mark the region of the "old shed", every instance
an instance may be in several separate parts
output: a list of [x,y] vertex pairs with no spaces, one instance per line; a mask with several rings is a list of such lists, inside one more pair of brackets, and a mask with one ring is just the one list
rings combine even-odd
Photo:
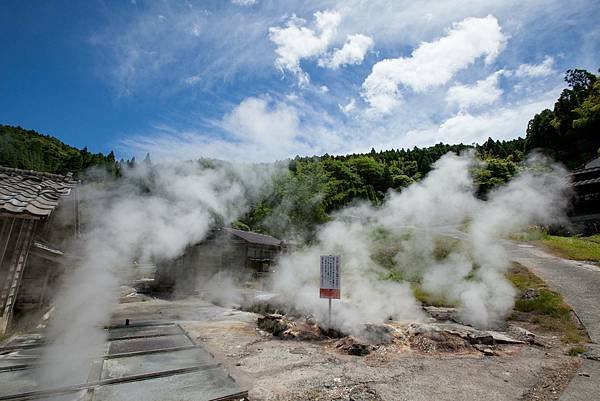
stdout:
[[[66,176],[11,168],[0,167],[0,334],[5,332],[9,326],[15,310],[23,310],[40,307],[47,301],[49,296],[48,287],[58,275],[63,253],[50,244],[51,240],[59,241],[50,224],[55,210],[64,199],[69,198],[72,202],[67,212],[76,224],[77,218],[77,202],[71,194],[76,184],[71,175]],[[66,235],[75,234],[71,232]]]
[[191,293],[216,274],[226,272],[240,281],[259,279],[269,272],[282,246],[282,241],[272,236],[230,228],[220,228],[212,231],[205,240],[193,246],[188,247],[184,255],[173,261],[169,261],[158,264],[155,280],[157,290],[162,292],[175,290],[182,293]]
[[578,229],[587,234],[597,233],[600,232],[600,157],[589,162],[584,168],[573,171],[570,177],[574,192],[571,214],[571,220]]

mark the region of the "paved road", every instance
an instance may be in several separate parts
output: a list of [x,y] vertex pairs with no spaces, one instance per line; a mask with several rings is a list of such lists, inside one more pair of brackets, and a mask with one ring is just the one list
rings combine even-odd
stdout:
[[585,359],[576,375],[560,398],[561,401],[591,400],[600,399],[600,268],[596,266],[561,258],[551,255],[532,245],[510,242],[508,247],[511,259],[524,265],[546,281],[552,288],[561,293],[566,302],[570,304],[582,323],[586,327],[592,342],[589,354],[591,359]]

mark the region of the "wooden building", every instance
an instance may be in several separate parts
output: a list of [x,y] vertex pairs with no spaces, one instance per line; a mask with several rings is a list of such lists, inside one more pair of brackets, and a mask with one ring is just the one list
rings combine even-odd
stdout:
[[584,168],[573,171],[570,176],[574,192],[574,197],[572,202],[571,219],[577,230],[586,234],[591,234],[600,232],[600,157],[586,164]]
[[64,235],[72,236],[74,232],[55,234],[51,224],[55,210],[61,201],[66,198],[71,199],[71,207],[67,207],[67,214],[72,217],[70,225],[77,228],[77,201],[71,195],[76,184],[71,175],[65,176],[10,168],[0,167],[0,335],[6,331],[15,312],[39,307],[47,303],[50,293],[48,289],[60,274],[63,253],[50,244],[53,241],[62,242]]
[[205,282],[218,273],[225,272],[241,281],[256,280],[269,273],[274,262],[282,247],[282,241],[271,236],[229,228],[214,229],[204,241],[188,248],[183,256],[173,261],[158,263],[155,278],[155,290],[159,292],[176,292],[184,294],[192,293]]

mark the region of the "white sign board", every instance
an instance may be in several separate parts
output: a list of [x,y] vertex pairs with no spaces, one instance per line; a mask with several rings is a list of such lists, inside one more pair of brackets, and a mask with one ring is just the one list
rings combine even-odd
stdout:
[[320,298],[340,299],[340,255],[325,255],[320,257]]

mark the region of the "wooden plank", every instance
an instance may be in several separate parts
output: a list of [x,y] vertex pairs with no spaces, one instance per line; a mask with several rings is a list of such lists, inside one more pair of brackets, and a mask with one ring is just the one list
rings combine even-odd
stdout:
[[[0,334],[5,333],[9,326],[12,317],[12,313],[17,296],[16,296],[21,283],[23,272],[25,268],[30,247],[33,240],[33,235],[35,228],[35,222],[30,220],[23,220],[21,225],[15,246],[15,250],[14,257],[11,263],[2,294],[2,300],[0,300],[0,306],[4,305],[1,312],[2,318],[0,321]],[[23,229],[26,230],[23,236]]]
[[22,220],[39,220],[42,218],[40,217],[25,213],[14,213],[0,212],[0,218],[14,218]]
[[[23,273],[27,260],[29,250],[32,242],[35,223],[32,221],[23,221],[21,227],[19,237],[16,246],[15,258],[13,260],[11,269],[9,272],[9,277],[10,281],[7,280],[5,284],[5,292],[8,285],[10,285],[8,295],[5,300],[3,316],[8,320],[10,320],[17,293],[20,286]],[[23,237],[20,236],[24,227],[25,231]]]

